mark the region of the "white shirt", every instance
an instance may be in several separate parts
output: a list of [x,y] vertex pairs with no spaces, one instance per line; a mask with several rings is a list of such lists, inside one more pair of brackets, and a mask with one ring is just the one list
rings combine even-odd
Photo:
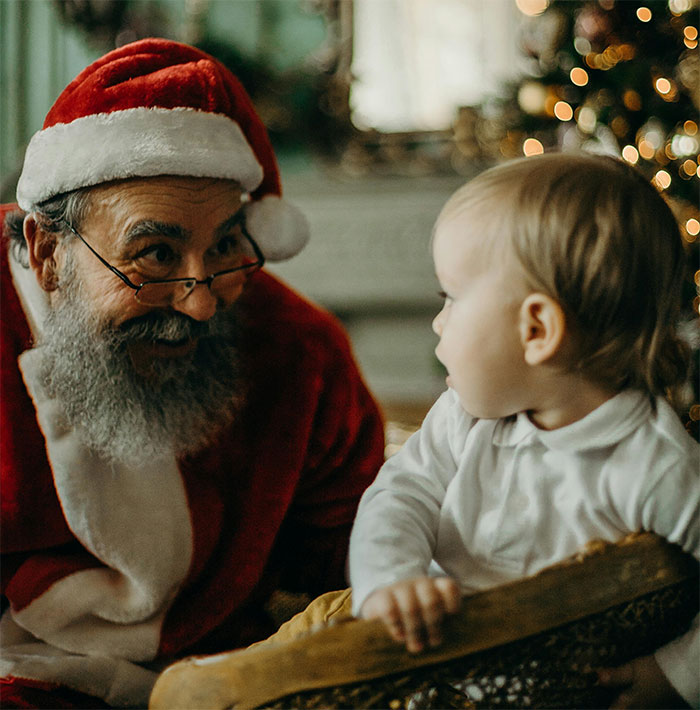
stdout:
[[[551,431],[539,430],[524,413],[501,420],[474,419],[465,412],[451,389],[437,400],[417,433],[383,466],[377,478],[363,496],[352,533],[350,549],[350,576],[355,614],[372,590],[415,576],[447,574],[455,579],[464,593],[472,593],[533,574],[572,555],[594,538],[615,542],[634,531],[652,531],[700,558],[700,445],[689,436],[668,403],[658,398],[654,408],[643,392],[623,391],[574,424]],[[679,640],[657,651],[656,658],[670,681],[692,706],[700,701],[698,673],[700,639],[691,631]]]

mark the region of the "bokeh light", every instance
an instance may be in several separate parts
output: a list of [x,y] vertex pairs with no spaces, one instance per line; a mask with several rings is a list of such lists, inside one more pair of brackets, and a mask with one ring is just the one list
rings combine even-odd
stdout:
[[523,146],[523,152],[525,156],[531,156],[541,154],[544,152],[544,147],[542,143],[538,140],[534,138],[529,138],[524,141]]
[[570,78],[573,84],[577,86],[584,86],[588,83],[589,79],[588,73],[583,68],[579,67],[574,67],[570,73]]
[[521,12],[528,16],[535,16],[541,14],[547,9],[550,0],[516,0],[516,5]]
[[553,110],[555,115],[559,120],[564,121],[570,121],[573,117],[573,110],[571,106],[564,101],[558,101],[555,105]]
[[693,236],[698,236],[700,233],[700,221],[695,218],[689,218],[685,224],[685,228],[688,233]]
[[654,177],[653,181],[659,189],[664,190],[668,188],[671,184],[672,180],[671,175],[665,170],[658,170]]
[[628,162],[632,164],[636,164],[639,159],[639,154],[637,150],[634,146],[630,145],[626,145],[622,150],[622,157]]

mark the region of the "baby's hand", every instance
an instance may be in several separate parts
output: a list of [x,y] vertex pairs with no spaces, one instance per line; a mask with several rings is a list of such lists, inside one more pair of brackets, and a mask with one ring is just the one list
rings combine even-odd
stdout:
[[442,623],[445,615],[455,613],[460,606],[460,594],[458,586],[453,579],[446,577],[435,578],[424,576],[398,582],[375,591],[367,597],[360,610],[360,615],[366,619],[381,618],[394,640],[405,642],[408,652],[421,652],[425,647],[426,641],[431,648],[440,644],[442,640]]
[[605,668],[598,671],[599,681],[603,686],[619,688],[621,691],[612,704],[610,708],[659,708],[668,710],[670,708],[687,708],[688,706],[678,694],[662,672],[653,655],[636,658],[627,663],[615,668]]

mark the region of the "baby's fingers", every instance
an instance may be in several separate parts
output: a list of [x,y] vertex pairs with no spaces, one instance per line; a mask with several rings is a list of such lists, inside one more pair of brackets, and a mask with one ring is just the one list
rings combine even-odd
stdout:
[[437,577],[434,581],[435,587],[442,597],[444,608],[446,614],[453,614],[457,612],[461,604],[461,594],[457,583],[451,577]]
[[435,579],[426,578],[421,580],[416,584],[415,591],[417,596],[422,618],[422,623],[429,647],[435,647],[442,643],[443,638],[442,627],[445,614],[453,607],[452,599],[448,601],[449,593],[443,595],[443,589],[437,584]]
[[394,597],[400,616],[400,622],[402,629],[403,639],[409,652],[416,653],[422,651],[425,646],[425,627],[420,599],[417,593],[415,584],[398,585],[394,590]]

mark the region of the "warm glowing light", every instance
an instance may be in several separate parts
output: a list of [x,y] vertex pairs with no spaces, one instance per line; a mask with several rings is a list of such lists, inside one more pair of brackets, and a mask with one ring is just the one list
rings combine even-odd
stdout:
[[655,149],[653,145],[647,140],[641,140],[638,145],[638,151],[642,158],[649,160],[653,158],[655,153]]
[[659,189],[664,190],[670,186],[672,181],[671,176],[667,171],[663,170],[659,170],[654,176],[653,180]]
[[528,16],[535,16],[541,14],[547,9],[550,0],[516,0],[516,4],[519,10],[524,14]]
[[684,29],[684,37],[689,40],[693,41],[698,39],[698,29],[692,26],[686,26]]
[[595,128],[597,120],[597,116],[594,110],[591,107],[583,106],[578,111],[577,123],[582,130],[588,133],[592,133]]
[[554,114],[559,120],[564,121],[570,121],[573,117],[573,110],[571,106],[567,103],[563,101],[558,101],[554,107]]
[[622,116],[616,116],[611,120],[610,126],[613,132],[617,137],[622,138],[627,134],[629,127],[627,120]]
[[693,236],[698,236],[700,233],[700,221],[695,218],[691,218],[686,221],[685,228],[688,233]]
[[655,83],[655,87],[658,93],[663,94],[661,95],[668,94],[671,90],[672,87],[671,83],[668,79],[662,77],[657,79]]
[[686,134],[690,136],[694,136],[698,131],[698,126],[693,120],[688,120],[684,122],[683,128]]
[[691,177],[695,175],[698,167],[694,160],[688,159],[683,163],[682,168],[683,172],[687,175]]
[[700,405],[695,404],[690,407],[689,412],[690,419],[694,421],[700,421]]
[[534,138],[529,138],[524,141],[523,146],[523,151],[524,155],[531,156],[541,154],[545,151],[542,143],[538,140]]
[[644,140],[648,141],[652,146],[656,150],[660,148],[663,144],[664,140],[664,135],[658,127],[655,125],[647,128],[644,136]]
[[669,8],[674,15],[678,16],[690,10],[692,6],[692,0],[669,0]]
[[574,67],[570,73],[570,78],[573,84],[577,86],[585,86],[588,82],[589,79],[588,74],[583,68],[579,67]]
[[684,45],[689,49],[694,49],[698,46],[698,42],[697,40],[693,40],[686,38],[684,38]]
[[652,19],[652,14],[650,9],[646,7],[638,7],[636,14],[639,20],[643,22],[648,22]]
[[693,155],[700,149],[700,141],[693,135],[675,134],[671,141],[671,146],[676,156],[680,156],[681,157]]
[[624,92],[623,97],[623,102],[626,108],[633,111],[637,111],[642,108],[642,104],[640,95],[634,90],[629,89]]
[[639,159],[639,154],[637,150],[634,146],[630,145],[626,145],[622,150],[622,157],[628,162],[632,164],[636,164]]
[[540,114],[544,111],[545,103],[547,99],[547,91],[544,85],[535,81],[527,81],[523,83],[518,92],[518,101],[522,109],[527,113],[534,115]]
[[592,48],[590,41],[583,37],[575,37],[574,42],[574,47],[579,54],[584,57],[591,52]]

